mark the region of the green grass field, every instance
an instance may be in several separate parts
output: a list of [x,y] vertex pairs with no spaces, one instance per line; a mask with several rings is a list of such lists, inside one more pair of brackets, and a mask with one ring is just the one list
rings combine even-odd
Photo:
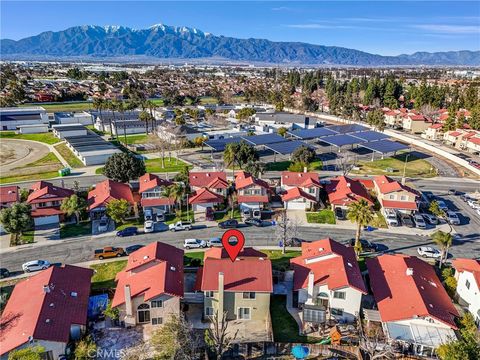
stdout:
[[183,168],[188,165],[184,162],[176,159],[172,157],[171,160],[167,157],[164,159],[165,165],[162,169],[162,163],[161,159],[147,159],[145,162],[147,172],[156,173],[173,172],[177,172],[183,169]]
[[[357,165],[360,169],[351,172],[356,174],[373,175],[381,175],[383,174],[390,175],[388,174],[402,176],[405,164],[405,160],[407,153],[402,153],[393,157],[371,161],[360,161]],[[409,155],[405,173],[407,177],[422,177],[427,178],[436,176],[436,170],[430,163],[423,159],[420,159],[412,155]],[[387,172],[386,169],[392,169],[392,172]]]
[[80,224],[62,224],[60,228],[60,238],[67,238],[86,235],[90,235],[91,233],[91,224],[88,220],[83,222],[78,223]]
[[0,184],[16,183],[17,182],[35,180],[45,180],[53,178],[58,177],[58,172],[56,171],[53,171],[49,172],[35,174],[25,175],[12,176],[4,177],[0,177]]
[[58,165],[62,166],[60,161],[54,153],[49,153],[42,158],[33,162],[17,168],[18,169],[28,168],[32,168],[40,166],[53,165]]
[[89,267],[96,271],[92,278],[92,290],[101,289],[112,289],[116,288],[116,284],[115,279],[117,273],[124,269],[127,263],[127,260],[122,260],[118,261],[115,261],[92,265]]
[[68,147],[66,144],[62,143],[63,144],[56,145],[55,148],[60,154],[68,163],[72,168],[77,168],[86,166],[74,155],[74,154]]
[[30,134],[17,134],[13,131],[0,131],[0,138],[11,139],[29,140],[36,141],[52,145],[53,144],[60,142],[61,140],[55,137],[52,133]]
[[63,112],[82,111],[89,110],[93,109],[93,105],[91,102],[83,101],[82,102],[68,103],[63,103],[61,102],[44,104],[42,103],[32,103],[22,104],[18,106],[20,107],[42,106],[47,112]]
[[[18,168],[17,167],[18,171],[25,172],[24,174],[5,176],[0,177],[0,184],[13,183],[22,181],[47,179],[51,178],[58,177],[58,171],[56,171],[64,166],[62,164],[54,153],[49,153],[42,158],[38,160]],[[16,171],[12,169],[11,173],[15,173]],[[37,168],[38,172],[35,172]],[[28,168],[28,172],[26,171]]]
[[[148,143],[148,135],[144,134],[138,134],[136,135],[127,135],[126,140],[127,138],[126,142],[128,145],[135,144],[143,144]],[[123,143],[125,143],[125,137],[123,136],[119,136],[119,140]]]
[[317,212],[307,212],[306,214],[308,223],[332,224],[336,224],[335,216],[333,211],[328,209],[323,209]]

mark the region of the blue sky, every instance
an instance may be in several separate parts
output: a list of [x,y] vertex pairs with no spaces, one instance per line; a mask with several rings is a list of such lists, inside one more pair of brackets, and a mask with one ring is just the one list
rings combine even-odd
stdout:
[[264,38],[275,41],[298,41],[316,44],[341,46],[386,55],[394,55],[419,51],[480,50],[480,1],[461,2],[457,1],[334,1],[288,2],[269,1],[265,2],[236,2],[232,1],[214,2],[196,1],[192,2],[128,1],[7,1],[1,0],[1,38],[18,39],[45,31],[58,31],[72,26],[89,24],[100,25],[121,25],[137,28],[144,28],[160,23],[169,25],[194,27],[213,34],[244,38]]

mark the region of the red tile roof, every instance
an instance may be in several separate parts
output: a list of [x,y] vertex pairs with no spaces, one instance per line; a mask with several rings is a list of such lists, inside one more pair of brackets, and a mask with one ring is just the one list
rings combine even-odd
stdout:
[[[192,187],[198,188],[207,187],[211,187],[211,185],[217,186],[220,188],[227,188],[228,184],[226,178],[226,172],[189,172],[189,182]],[[213,181],[217,179],[221,180],[218,183]],[[211,183],[214,182],[214,184]]]
[[5,187],[0,187],[0,202],[6,204],[18,202],[20,198],[19,193],[19,187],[17,186],[3,186]]
[[237,190],[254,185],[256,185],[264,188],[269,189],[269,187],[268,183],[260,179],[254,178],[252,175],[248,173],[243,171],[240,171],[236,174],[235,179],[235,187]]
[[174,204],[174,199],[170,198],[163,197],[159,198],[142,198],[141,201],[141,206],[144,207],[153,206],[172,205]]
[[148,173],[146,173],[139,178],[139,193],[142,193],[148,190],[155,189],[153,188],[160,187],[165,187],[169,186],[173,184],[171,181],[163,179],[156,175]]
[[454,260],[453,259],[452,263],[455,269],[459,272],[467,271],[468,272],[472,273],[474,277],[478,287],[480,288],[480,260],[462,258],[458,258]]
[[33,218],[38,217],[43,217],[48,216],[59,215],[63,214],[63,210],[62,212],[59,208],[53,207],[49,207],[51,208],[42,208],[34,209],[31,211],[31,215]]
[[447,134],[450,136],[457,137],[463,134],[462,132],[454,131],[450,132]]
[[319,177],[318,173],[312,172],[295,172],[284,171],[282,174],[282,185],[291,186],[296,186],[305,187],[314,186],[320,185],[319,181]]
[[377,186],[380,193],[385,194],[400,191],[405,191],[411,193],[415,195],[419,195],[418,191],[415,190],[405,185],[404,185],[397,181],[392,179],[389,176],[381,175],[374,178],[374,181]]
[[[224,277],[224,290],[230,292],[242,292],[246,291],[271,293],[273,290],[273,283],[271,262],[267,257],[249,256],[239,256],[236,261],[232,262],[229,258],[222,257],[222,258],[215,257],[205,254],[204,266],[201,272],[201,282],[200,288],[203,292],[209,290],[214,291],[218,291],[218,274],[223,271]],[[244,255],[254,255],[256,251],[251,252],[246,247]],[[213,249],[216,253],[225,252],[219,248],[219,250]]]
[[138,295],[144,294],[144,301],[154,298],[162,294],[167,294],[173,296],[183,297],[184,292],[183,281],[183,250],[167,244],[156,242],[148,245],[130,254],[128,260],[126,269],[117,274],[116,279],[118,282],[112,303],[112,307],[117,307],[125,302],[125,285],[129,285],[132,298]]
[[267,195],[238,195],[237,198],[238,203],[257,203],[255,202],[262,203],[268,203],[269,201],[269,199]]
[[134,205],[134,199],[132,191],[129,185],[107,179],[107,180],[97,184],[95,188],[88,193],[88,198],[89,210],[95,209],[100,206],[104,206],[112,200],[117,199],[115,200],[123,199],[127,200],[131,205]]
[[393,209],[412,210],[417,210],[418,208],[417,204],[416,202],[404,201],[399,201],[387,200],[383,199],[382,202],[382,206],[385,208]]
[[422,115],[412,115],[414,116],[409,116],[412,121],[426,121],[426,118]]
[[304,198],[312,202],[316,202],[317,201],[315,197],[315,196],[312,195],[307,193],[301,189],[297,187],[288,190],[285,194],[281,195],[282,201],[286,202],[300,198]]
[[432,125],[428,128],[436,129],[439,129],[443,128],[444,125],[440,123],[437,123]]
[[[417,317],[431,317],[451,327],[457,329],[453,318],[459,314],[437,276],[433,267],[424,261],[416,257],[397,254],[395,255],[383,255],[375,258],[367,259],[366,263],[369,273],[371,287],[383,322],[405,320]],[[413,271],[412,275],[407,275],[407,269]]]
[[27,199],[27,203],[31,204],[38,203],[54,201],[61,201],[65,198],[69,197],[74,194],[73,190],[55,186],[53,184],[43,181],[39,181],[31,186],[32,191],[29,195]]
[[[294,290],[306,288],[308,284],[308,276],[311,271],[314,273],[314,284],[326,284],[330,290],[346,287],[351,287],[356,289],[363,293],[367,293],[356,258],[355,253],[352,247],[347,247],[333,240],[327,238],[309,243],[302,243],[302,255],[290,260],[294,270]],[[314,260],[318,257],[318,261]]]
[[[211,258],[222,259],[220,258],[230,259],[228,254],[223,247],[213,247],[205,251],[204,255],[204,259]],[[267,256],[266,254],[250,247],[246,247],[241,250],[236,258],[253,257],[259,258],[262,257],[266,258]]]
[[357,201],[361,199],[365,199],[369,204],[373,205],[373,202],[368,192],[360,181],[346,177],[347,176],[341,176],[331,180],[330,184],[326,184],[325,188],[327,192],[330,203],[334,205],[347,205],[353,202]]
[[[69,341],[71,324],[86,325],[87,321],[87,309],[93,270],[69,265],[59,267],[52,267],[22,281],[16,285],[2,315],[0,322],[9,325],[3,327],[1,337],[0,356],[28,342],[31,335],[34,339],[65,343]],[[49,286],[49,292],[44,291],[45,284]],[[76,296],[71,295],[76,292]]]
[[474,143],[475,144],[480,145],[480,138],[478,137],[470,137],[472,138],[468,139],[468,142]]
[[222,195],[214,193],[207,188],[203,188],[192,194],[192,195],[189,199],[189,204],[215,203],[220,203],[224,201],[224,197]]

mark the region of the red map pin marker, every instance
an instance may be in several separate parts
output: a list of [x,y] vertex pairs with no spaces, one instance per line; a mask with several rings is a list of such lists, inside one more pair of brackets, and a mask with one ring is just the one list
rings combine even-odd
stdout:
[[[223,246],[227,252],[232,262],[236,259],[241,250],[242,250],[245,243],[245,238],[242,232],[238,230],[234,229],[230,229],[225,232],[222,237],[222,242]],[[231,243],[229,239],[235,238],[235,243]]]

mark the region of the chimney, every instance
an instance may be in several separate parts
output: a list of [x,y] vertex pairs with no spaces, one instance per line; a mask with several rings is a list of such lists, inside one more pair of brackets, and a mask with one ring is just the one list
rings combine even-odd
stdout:
[[125,303],[126,313],[127,317],[132,317],[133,315],[132,305],[131,296],[131,292],[130,287],[129,285],[125,285],[124,290]]
[[303,172],[306,173],[307,173],[307,167],[306,166],[303,168]]
[[218,315],[219,319],[222,319],[224,310],[224,274],[223,272],[219,272],[218,277]]
[[44,285],[43,288],[43,292],[46,293],[50,293],[50,289],[49,285]]
[[412,276],[414,272],[413,268],[407,268],[406,271],[406,275],[408,276]]
[[308,275],[307,295],[307,301],[304,303],[308,305],[313,305],[314,303],[314,272],[312,271],[310,271]]

